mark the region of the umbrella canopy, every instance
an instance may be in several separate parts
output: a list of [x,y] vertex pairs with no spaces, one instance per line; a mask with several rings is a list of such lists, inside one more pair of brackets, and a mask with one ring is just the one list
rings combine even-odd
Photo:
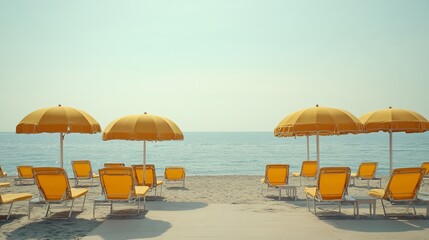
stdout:
[[91,134],[101,132],[101,128],[98,122],[89,114],[81,110],[75,108],[58,105],[58,106],[39,109],[30,113],[22,119],[16,127],[16,133],[23,134],[54,133],[60,133],[60,161],[61,169],[63,166],[63,145],[64,135],[67,133],[86,133]]
[[172,121],[164,117],[144,113],[141,115],[131,115],[120,118],[113,121],[107,126],[103,132],[102,137],[103,140],[139,140],[144,141],[143,148],[144,153],[143,156],[143,178],[145,182],[146,149],[146,141],[154,141],[177,140],[183,140],[184,136],[179,127]]
[[344,110],[327,107],[320,107],[317,105],[313,107],[297,111],[287,116],[278,124],[274,130],[274,136],[279,137],[310,136],[315,135],[316,137],[318,170],[320,167],[319,140],[319,136],[348,134],[350,133],[355,134],[363,132],[363,125],[354,115]]
[[394,132],[417,133],[424,132],[429,130],[429,121],[424,117],[418,113],[410,110],[400,109],[395,109],[390,107],[387,109],[383,109],[370,112],[363,115],[359,118],[364,125],[365,130],[368,132],[376,132],[380,131],[389,132],[390,162],[390,173],[392,173],[393,168],[392,137],[392,133]]

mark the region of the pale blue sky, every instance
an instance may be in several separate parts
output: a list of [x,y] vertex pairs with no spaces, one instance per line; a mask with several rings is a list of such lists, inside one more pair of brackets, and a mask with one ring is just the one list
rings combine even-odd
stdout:
[[59,104],[83,109],[97,119],[104,129],[109,122],[121,116],[146,112],[167,117],[176,122],[183,131],[271,131],[288,113],[317,104],[345,109],[359,117],[366,112],[390,106],[414,110],[429,118],[429,1],[358,0],[318,1],[223,0],[209,1],[202,0],[158,1],[20,1],[0,1],[0,131],[15,131],[15,126],[25,115],[34,110]]

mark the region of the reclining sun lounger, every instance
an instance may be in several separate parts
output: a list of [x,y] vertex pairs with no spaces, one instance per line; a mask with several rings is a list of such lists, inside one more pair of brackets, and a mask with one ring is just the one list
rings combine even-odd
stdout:
[[79,180],[91,180],[91,186],[92,186],[94,178],[99,178],[99,174],[93,173],[91,164],[89,160],[75,160],[73,161],[72,162],[72,166],[74,174],[75,180],[75,187],[79,185],[78,184]]
[[330,204],[335,204],[339,206],[339,212],[341,212],[341,206],[342,202],[347,201],[347,189],[349,182],[351,171],[349,167],[325,167],[320,169],[316,187],[306,187],[304,191],[306,195],[307,203],[308,210],[310,211],[309,200],[313,200],[313,204],[314,214],[316,214],[317,209],[317,205]]
[[29,212],[28,217],[30,217],[31,208],[35,205],[46,204],[48,205],[45,217],[47,217],[50,210],[51,204],[57,204],[62,205],[66,202],[71,202],[70,210],[68,216],[70,218],[73,208],[75,200],[83,196],[82,212],[83,211],[86,197],[88,190],[87,188],[71,188],[68,179],[67,174],[63,168],[51,167],[34,167],[33,170],[34,177],[39,191],[39,198],[34,198],[30,201]]
[[368,195],[376,198],[381,200],[382,205],[385,216],[387,216],[384,201],[389,201],[392,205],[397,204],[405,203],[413,206],[414,214],[416,214],[415,203],[417,200],[418,191],[420,187],[425,170],[424,168],[400,168],[394,169],[392,173],[388,183],[385,189],[371,189],[368,193]]
[[147,186],[136,186],[136,182],[134,176],[132,167],[107,167],[99,170],[101,184],[104,195],[94,201],[93,212],[93,216],[95,219],[95,214],[96,206],[108,204],[110,207],[110,213],[113,214],[113,203],[120,203],[133,204],[137,203],[137,215],[140,211],[140,199],[143,199],[145,201],[146,194],[150,188]]

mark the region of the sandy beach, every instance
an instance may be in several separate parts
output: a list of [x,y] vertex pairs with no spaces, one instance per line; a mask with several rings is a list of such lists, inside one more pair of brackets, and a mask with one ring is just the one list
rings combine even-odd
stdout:
[[[305,216],[314,217],[313,213],[307,212],[303,186],[299,187],[299,178],[290,178],[290,184],[298,186],[298,197],[297,202],[283,194],[282,198],[278,200],[278,190],[264,190],[262,195],[260,180],[262,176],[188,176],[186,180],[186,185],[183,189],[180,183],[165,183],[160,197],[153,199],[153,192],[149,193],[147,208],[138,217],[130,219],[144,219],[147,212],[156,211],[156,206],[161,205],[165,208],[169,204],[173,205],[179,203],[195,203],[206,206],[224,204],[241,208],[246,211],[278,214],[284,212],[292,213]],[[93,200],[100,195],[100,186],[96,180],[91,188],[87,182],[82,182],[82,186],[89,187],[87,198],[84,211],[80,212],[82,201],[77,200],[71,219],[56,219],[67,213],[68,207],[53,207],[52,213],[48,218],[44,218],[45,207],[34,207],[31,212],[31,218],[27,219],[28,202],[15,202],[10,220],[0,222],[1,230],[0,239],[80,239],[108,220],[109,207],[97,207],[96,220],[92,218]],[[332,206],[319,211],[322,218],[325,214],[329,218],[338,219],[342,221],[354,220],[352,207],[344,206],[342,214],[338,213],[336,207]],[[20,192],[29,192],[37,196],[37,188],[34,184],[17,186],[13,182],[13,177],[0,178],[1,182],[11,182],[13,186],[0,189],[1,193]],[[361,207],[361,221],[369,220],[376,220],[385,221],[381,204],[377,201],[377,212],[375,216],[369,216],[369,211],[367,207]],[[368,191],[365,181],[357,181],[357,186],[349,186],[349,195],[366,196]],[[404,216],[405,219],[417,220],[426,222],[423,217],[426,212],[426,206],[417,206],[418,216]],[[406,212],[406,207],[392,207],[388,205],[388,212]],[[421,191],[429,192],[429,183],[422,186]],[[4,215],[7,211],[7,207],[1,206],[1,214]],[[383,177],[382,184],[383,188],[387,183],[387,178]],[[302,182],[309,185],[313,183],[310,179]],[[371,186],[376,188],[377,183],[372,181]],[[132,206],[124,206],[124,208],[132,208]],[[172,210],[170,214],[176,214]],[[428,232],[427,228],[424,232]]]

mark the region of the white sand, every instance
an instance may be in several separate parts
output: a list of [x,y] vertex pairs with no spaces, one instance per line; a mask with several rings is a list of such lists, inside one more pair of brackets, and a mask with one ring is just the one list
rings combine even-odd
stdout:
[[[270,212],[299,209],[306,209],[303,190],[304,186],[298,188],[298,201],[284,197],[278,201],[278,191],[264,189],[262,196],[260,182],[261,176],[191,176],[186,178],[186,187],[182,188],[180,183],[166,183],[163,188],[162,197],[155,200],[151,197],[147,201],[153,201],[176,202],[191,202],[196,203],[249,205],[255,211],[265,211]],[[28,202],[19,202],[14,205],[11,218],[5,222],[0,222],[1,230],[0,239],[79,239],[106,220],[108,212],[108,207],[98,207],[96,213],[97,219],[92,218],[93,200],[100,195],[99,183],[95,182],[93,187],[90,187],[86,202],[84,211],[80,213],[81,200],[76,202],[71,219],[55,219],[55,217],[62,216],[68,213],[68,207],[54,207],[48,218],[43,218],[46,208],[36,207],[32,209],[31,218],[27,220]],[[13,183],[11,187],[0,189],[1,194],[12,192],[29,192],[37,196],[37,187],[33,185],[16,186]],[[357,195],[366,196],[368,191],[365,181],[357,181],[357,186],[349,187],[349,195]],[[337,218],[353,218],[353,209],[345,207],[342,214]],[[380,202],[377,202],[377,215],[370,219],[384,219],[383,213]],[[388,212],[406,212],[404,207],[393,207],[389,205]],[[336,209],[332,207],[327,210],[320,210],[321,215],[325,212],[329,214],[335,213]],[[299,186],[299,178],[290,178],[290,184]],[[419,206],[417,210],[420,215],[426,214],[425,206]],[[363,219],[368,219],[368,209],[361,209]],[[1,178],[0,182],[13,182],[13,177]],[[421,191],[429,192],[429,184],[423,185]],[[6,206],[1,206],[1,214],[5,215],[8,209]],[[386,186],[388,178],[383,178],[382,187]],[[370,187],[377,188],[377,182],[372,182]],[[304,184],[313,184],[311,180],[304,180]],[[81,184],[88,186],[88,181]],[[148,195],[153,197],[153,191]],[[422,219],[421,215],[415,219]],[[313,214],[306,211],[305,214]],[[144,219],[144,214],[140,217]]]

